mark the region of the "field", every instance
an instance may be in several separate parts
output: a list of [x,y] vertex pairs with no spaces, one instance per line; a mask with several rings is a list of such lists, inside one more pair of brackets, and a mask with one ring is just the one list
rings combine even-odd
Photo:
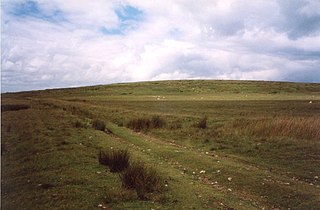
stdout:
[[[171,81],[128,83],[75,88],[11,93],[2,94],[1,145],[1,201],[2,209],[255,209],[320,209],[320,84],[272,82],[189,80],[187,81]],[[135,170],[134,166],[140,166],[148,175],[136,188],[124,183],[125,174],[131,170]],[[113,168],[112,160],[117,167],[121,163],[114,160],[118,150],[126,153],[130,159],[130,166],[125,165],[124,169]],[[101,160],[104,151],[108,156],[108,160]]]

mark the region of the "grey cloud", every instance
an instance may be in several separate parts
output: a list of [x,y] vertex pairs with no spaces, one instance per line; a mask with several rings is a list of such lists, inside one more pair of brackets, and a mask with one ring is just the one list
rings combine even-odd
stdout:
[[282,1],[278,1],[282,13],[284,17],[283,21],[277,26],[279,30],[286,32],[291,39],[297,39],[303,36],[315,35],[320,32],[320,13],[318,14],[309,15],[302,12],[302,8],[306,7],[312,1],[302,0],[284,0]]

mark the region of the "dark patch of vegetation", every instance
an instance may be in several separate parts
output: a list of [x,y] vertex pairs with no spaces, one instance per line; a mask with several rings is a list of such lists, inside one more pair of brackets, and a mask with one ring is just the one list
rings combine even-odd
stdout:
[[161,128],[165,127],[166,123],[164,119],[159,116],[153,116],[151,119],[151,124],[152,128]]
[[139,119],[134,119],[130,120],[127,124],[127,127],[132,129],[136,131],[144,130],[148,130],[150,127],[150,123],[151,125],[150,119],[142,118],[137,118]]
[[23,104],[3,104],[5,105],[1,105],[1,110],[2,112],[11,111],[16,111],[25,109],[29,109],[30,107],[29,105]]
[[79,128],[83,128],[86,126],[83,124],[84,123],[79,120],[78,120],[74,123],[74,127]]
[[132,119],[127,123],[127,127],[132,129],[136,131],[147,130],[151,128],[161,128],[165,127],[166,123],[166,121],[162,118],[159,116],[153,116],[151,119],[147,118],[142,118]]
[[9,132],[11,131],[11,125],[10,123],[7,127],[6,131]]
[[6,151],[7,153],[7,147],[5,143],[1,142],[1,155],[3,155]]
[[55,187],[55,185],[50,183],[45,183],[43,184],[39,184],[39,187],[43,189],[47,189],[45,190]]
[[93,128],[97,130],[104,131],[105,131],[106,125],[104,121],[99,119],[95,119],[94,121],[93,119],[92,126]]
[[201,119],[200,120],[198,123],[197,122],[195,126],[198,128],[202,129],[206,129],[207,127],[207,117],[206,116]]
[[109,151],[100,151],[99,154],[99,163],[103,165],[105,165],[109,167],[111,172],[120,172],[126,169],[129,165],[130,155],[128,151],[129,150],[113,150]]
[[130,165],[120,176],[122,182],[122,186],[125,188],[134,190],[136,191],[139,198],[143,200],[147,198],[146,195],[147,193],[158,192],[162,191],[164,186],[164,182],[162,178],[157,171],[153,168],[145,166],[143,163],[139,162],[135,162]]

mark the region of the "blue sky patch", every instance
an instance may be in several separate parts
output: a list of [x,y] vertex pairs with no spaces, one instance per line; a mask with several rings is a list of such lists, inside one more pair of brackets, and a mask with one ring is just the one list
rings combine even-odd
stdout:
[[138,23],[139,22],[143,21],[143,11],[131,6],[123,6],[123,7],[116,9],[115,12],[119,18],[120,22],[119,26],[115,28],[110,28],[102,27],[100,31],[104,34],[109,35],[123,35],[128,31],[133,29],[137,27]]
[[37,2],[33,1],[27,1],[22,3],[14,5],[11,10],[11,14],[15,15],[14,16],[26,18],[24,17],[31,17],[40,19],[51,22],[57,22],[64,21],[65,19],[62,11],[58,10],[54,10],[51,14],[47,14],[42,11],[41,8]]
[[142,19],[143,15],[143,11],[142,11],[137,8],[130,6],[127,5],[120,8],[115,11],[120,20],[120,21],[124,22],[125,21],[138,21]]
[[101,31],[102,33],[108,35],[122,35],[125,33],[120,29],[122,28],[107,29],[109,28],[103,27],[102,26]]

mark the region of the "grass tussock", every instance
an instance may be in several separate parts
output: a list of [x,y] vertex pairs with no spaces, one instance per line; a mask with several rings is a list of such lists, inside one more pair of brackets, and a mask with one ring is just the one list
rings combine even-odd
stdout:
[[129,165],[130,155],[128,151],[129,150],[123,150],[121,149],[119,150],[101,151],[100,150],[98,159],[100,164],[105,165],[109,167],[111,172],[120,172],[126,169]]
[[154,116],[150,118],[140,118],[132,119],[127,123],[127,127],[136,131],[147,130],[151,129],[152,128],[162,128],[166,126],[166,121],[162,118],[159,116]]
[[277,117],[270,119],[261,119],[250,121],[239,120],[235,120],[232,124],[232,129],[236,132],[242,134],[260,137],[289,137],[299,139],[320,140],[320,119],[312,117]]
[[104,131],[105,131],[106,125],[104,121],[99,119],[94,119],[92,123],[92,127],[97,130]]
[[200,121],[195,124],[195,127],[202,129],[206,129],[207,127],[207,117],[206,116],[202,118],[201,117]]
[[134,190],[138,193],[137,194],[140,199],[146,199],[146,194],[148,193],[159,192],[163,189],[164,185],[163,179],[162,178],[159,174],[154,168],[145,166],[144,164],[139,162],[135,162],[130,165],[120,176],[122,182],[122,186],[125,188]]

